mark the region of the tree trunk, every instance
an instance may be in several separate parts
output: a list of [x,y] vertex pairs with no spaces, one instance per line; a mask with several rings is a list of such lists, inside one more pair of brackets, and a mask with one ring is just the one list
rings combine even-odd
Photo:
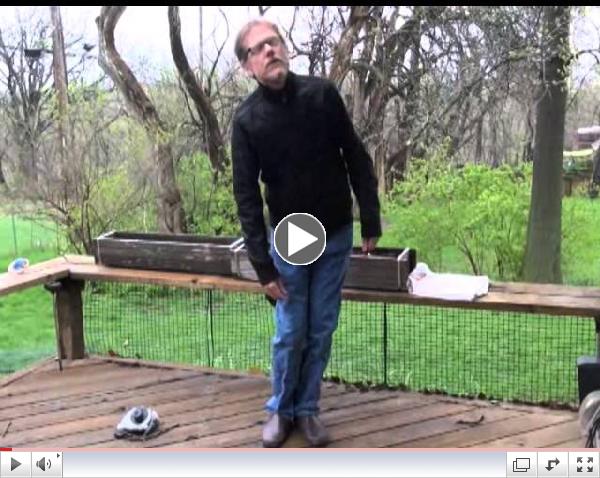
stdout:
[[54,84],[57,95],[59,108],[58,135],[60,163],[59,165],[60,177],[66,180],[66,170],[68,163],[68,147],[67,143],[69,135],[68,132],[68,93],[67,72],[65,54],[64,40],[60,10],[60,6],[50,6],[53,31],[53,64]]
[[476,140],[475,149],[475,154],[473,160],[473,164],[485,164],[483,156],[483,125],[484,119],[482,115],[477,122],[476,131],[476,135],[475,142]]
[[4,153],[0,152],[0,185],[2,185],[6,184],[6,179],[3,170],[2,159],[4,155]]
[[[388,188],[388,164],[386,163],[387,157],[387,146],[384,135],[384,128],[385,124],[384,117],[384,113],[377,115],[373,115],[371,109],[369,109],[369,117],[370,119],[366,133],[371,140],[366,143],[373,159],[374,167],[378,181],[378,193],[384,196]],[[375,100],[371,103],[376,103],[380,96],[374,95]]]
[[562,279],[561,274],[561,211],[562,189],[562,161],[564,141],[564,130],[569,60],[568,56],[570,11],[568,6],[545,6],[543,25],[544,31],[542,37],[544,47],[542,48],[543,62],[542,79],[536,114],[536,124],[534,150],[533,180],[526,249],[524,261],[524,277],[526,281],[560,283]]
[[493,111],[491,117],[493,118],[491,122],[490,160],[490,166],[493,168],[497,168],[500,163],[498,147],[498,130],[499,126],[497,121],[498,117]]
[[[400,143],[399,148],[404,150],[402,154],[404,159],[398,172],[399,177],[403,177],[408,166],[408,162],[413,153],[414,147],[413,138],[415,130],[414,123],[419,114],[419,101],[421,94],[421,76],[420,69],[421,65],[420,54],[420,44],[422,20],[422,7],[415,6],[414,18],[416,18],[415,27],[412,34],[412,38],[410,66],[410,72],[406,95],[404,99],[404,111],[402,114],[402,118],[399,122],[401,128]],[[401,70],[401,63],[399,66],[399,74]]]
[[523,147],[522,156],[522,161],[528,163],[533,161],[533,150],[534,134],[534,130],[532,120],[531,108],[527,106],[526,117],[525,116],[526,124],[526,139]]
[[170,141],[156,109],[131,70],[116,50],[114,36],[114,29],[126,6],[103,6],[100,15],[96,20],[99,34],[99,64],[119,89],[125,98],[127,105],[143,126],[154,147],[153,149],[157,173],[158,224],[162,232],[178,233],[186,231],[185,218],[181,196],[176,182],[172,148]]
[[355,47],[360,30],[368,16],[369,10],[369,6],[352,6],[349,18],[346,25],[334,50],[330,71],[328,76],[330,80],[340,87],[350,68],[353,48]]
[[185,217],[180,195],[175,182],[175,175],[173,157],[171,144],[165,141],[157,140],[155,143],[155,156],[158,169],[157,179],[158,209],[158,225],[160,231],[179,233],[186,231]]
[[[31,185],[35,185],[38,181],[38,168],[37,159],[39,151],[37,140],[27,129],[24,135],[24,140],[21,148],[18,149],[19,161],[19,170],[24,179]],[[31,127],[27,124],[27,128]]]
[[365,102],[365,88],[364,72],[359,71],[355,71],[353,77],[354,77],[353,86],[353,92],[351,108],[352,113],[353,123],[360,131],[364,126]]
[[189,65],[181,40],[181,26],[178,6],[168,6],[168,15],[171,49],[174,62],[188,94],[191,97],[208,133],[208,154],[211,165],[215,174],[223,172],[228,161],[226,151],[216,113],[211,105],[210,98],[206,95]]

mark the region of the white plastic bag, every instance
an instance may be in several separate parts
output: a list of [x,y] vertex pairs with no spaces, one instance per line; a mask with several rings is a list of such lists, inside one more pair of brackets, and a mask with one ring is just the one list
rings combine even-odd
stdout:
[[473,276],[464,274],[442,273],[436,273],[431,271],[426,263],[418,263],[409,276],[407,286],[409,292],[414,295],[418,296],[451,300],[471,301],[476,298],[487,294],[489,289],[489,278],[486,276]]

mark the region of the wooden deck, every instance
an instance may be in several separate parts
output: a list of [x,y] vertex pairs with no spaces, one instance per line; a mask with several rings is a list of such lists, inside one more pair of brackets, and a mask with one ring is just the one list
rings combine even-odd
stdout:
[[[69,362],[61,373],[54,361],[43,362],[28,370],[0,380],[0,445],[12,447],[209,447],[260,447],[261,426],[266,416],[261,408],[270,389],[266,377],[215,372],[193,367],[180,367],[97,358]],[[396,391],[360,391],[337,384],[327,383],[323,385],[322,417],[333,435],[333,447],[583,447],[575,412],[461,399]],[[126,409],[140,404],[153,407],[160,414],[162,434],[144,442],[114,440],[111,433]],[[294,447],[306,446],[302,438],[294,434],[285,445]]]

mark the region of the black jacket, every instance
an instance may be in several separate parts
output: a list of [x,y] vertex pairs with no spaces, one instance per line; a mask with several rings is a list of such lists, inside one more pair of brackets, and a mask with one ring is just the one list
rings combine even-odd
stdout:
[[278,92],[261,86],[242,103],[235,114],[232,137],[233,175],[233,186],[243,233],[251,261],[263,285],[277,278],[278,274],[268,253],[268,241],[263,212],[263,204],[259,184],[259,177],[265,185],[265,197],[272,227],[289,214],[297,212],[310,213],[321,221],[329,236],[341,227],[352,222],[352,204],[350,183],[359,203],[362,237],[377,237],[381,235],[380,208],[377,193],[377,182],[371,158],[356,133],[337,89],[333,83],[325,79],[296,75],[290,72],[284,88]]

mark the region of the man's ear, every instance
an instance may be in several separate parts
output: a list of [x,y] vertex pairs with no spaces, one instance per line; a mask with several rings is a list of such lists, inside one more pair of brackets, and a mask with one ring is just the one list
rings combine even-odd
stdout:
[[247,59],[242,65],[242,67],[246,75],[250,78],[255,78],[254,74],[248,64],[248,63]]

